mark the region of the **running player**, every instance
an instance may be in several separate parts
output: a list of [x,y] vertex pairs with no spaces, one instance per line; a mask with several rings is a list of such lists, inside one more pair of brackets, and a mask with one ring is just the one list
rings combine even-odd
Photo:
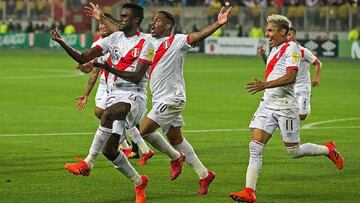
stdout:
[[343,159],[332,140],[323,145],[311,144],[313,143],[300,144],[299,111],[293,88],[300,63],[300,50],[295,42],[287,42],[287,35],[290,26],[290,22],[285,16],[277,15],[270,15],[267,19],[266,36],[269,40],[272,49],[267,60],[265,76],[265,82],[258,80],[247,84],[247,88],[250,93],[254,94],[260,91],[264,90],[264,95],[263,99],[254,115],[249,127],[252,131],[252,139],[249,145],[250,156],[246,176],[246,186],[242,191],[229,193],[229,196],[236,201],[247,202],[251,203],[256,201],[255,193],[257,180],[259,175],[262,164],[262,154],[266,144],[276,129],[280,129],[284,144],[290,157],[295,158],[300,158],[304,156],[316,156],[321,155],[328,156],[338,169],[342,169],[344,165]]

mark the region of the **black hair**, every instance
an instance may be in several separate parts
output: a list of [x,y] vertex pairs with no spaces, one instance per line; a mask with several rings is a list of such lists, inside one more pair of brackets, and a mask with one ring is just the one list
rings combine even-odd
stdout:
[[293,31],[296,35],[296,29],[292,26],[290,26],[289,31]]
[[144,18],[144,8],[140,5],[136,3],[126,3],[121,7],[123,8],[127,8],[132,10],[132,14],[134,17],[138,17],[140,19],[139,24],[140,25]]
[[158,11],[158,13],[160,13],[164,15],[165,15],[166,19],[167,19],[169,20],[172,27],[176,26],[175,25],[175,19],[174,15],[169,12],[165,11],[161,10],[163,11]]
[[108,13],[104,13],[104,17],[105,16],[115,22],[118,22],[118,18],[117,20],[115,17]]

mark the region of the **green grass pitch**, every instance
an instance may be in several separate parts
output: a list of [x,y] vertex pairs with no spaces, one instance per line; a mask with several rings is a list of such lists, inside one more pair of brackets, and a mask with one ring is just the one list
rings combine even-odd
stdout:
[[[85,157],[98,124],[94,114],[94,91],[86,108],[82,111],[77,111],[75,97],[81,94],[87,82],[87,76],[74,69],[74,63],[63,51],[37,50],[15,50],[1,48],[0,53],[1,70],[0,82],[0,202],[134,202],[133,184],[113,168],[111,163],[102,156],[97,162],[90,176],[86,178],[72,175],[63,169],[65,163],[74,161],[75,156]],[[260,58],[189,55],[186,60],[184,69],[187,89],[187,103],[184,115],[185,120],[184,135],[193,146],[199,157],[208,168],[216,172],[217,176],[210,188],[208,195],[201,197],[196,196],[198,177],[188,165],[184,165],[183,173],[176,181],[169,181],[169,161],[166,156],[157,152],[147,165],[142,167],[134,166],[140,173],[148,175],[150,179],[147,191],[148,203],[172,203],[195,202],[207,203],[232,202],[227,196],[229,192],[238,191],[243,187],[248,160],[248,144],[250,140],[250,132],[246,129],[263,93],[251,95],[245,90],[245,84],[256,77],[263,79],[264,67]],[[345,168],[339,172],[327,157],[309,157],[293,160],[288,156],[277,131],[269,142],[264,154],[263,168],[258,182],[257,197],[259,203],[332,202],[358,202],[360,197],[360,107],[360,62],[347,60],[323,59],[323,69],[319,87],[312,90],[312,111],[310,117],[302,125],[309,124],[313,127],[301,131],[302,142],[312,142],[322,144],[329,140],[334,140],[345,159]],[[204,132],[194,132],[194,130],[204,130]]]

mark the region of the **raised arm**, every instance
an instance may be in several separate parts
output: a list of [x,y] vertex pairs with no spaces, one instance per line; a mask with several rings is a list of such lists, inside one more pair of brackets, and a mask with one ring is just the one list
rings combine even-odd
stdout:
[[56,28],[51,31],[51,38],[55,41],[60,44],[70,57],[71,57],[80,64],[83,64],[90,61],[96,57],[101,56],[103,51],[95,47],[88,50],[82,53],[71,47],[67,44],[58,32],[58,29]]
[[141,81],[150,66],[150,64],[139,61],[134,72],[124,71],[120,71],[115,68],[110,67],[108,64],[103,64],[96,62],[94,62],[94,66],[97,67],[102,68],[107,71],[127,81],[137,84]]
[[217,21],[214,23],[204,28],[200,31],[198,32],[194,32],[189,34],[189,44],[193,46],[194,45],[198,42],[205,39],[213,33],[223,25],[228,22],[230,15],[230,14],[232,7],[229,7],[225,10],[224,6],[219,13]]
[[116,22],[109,18],[105,16],[101,9],[100,8],[98,4],[96,4],[96,5],[90,2],[90,6],[85,6],[85,13],[89,16],[97,20],[102,22],[103,23],[113,32],[119,31],[119,26],[118,22]]
[[319,79],[322,66],[322,64],[319,60],[318,58],[313,64],[315,69],[314,74],[312,79],[312,83],[311,81],[313,87],[319,86]]
[[255,79],[255,81],[247,84],[246,90],[247,89],[249,90],[247,91],[253,94],[268,88],[272,88],[277,87],[284,86],[295,83],[297,74],[297,70],[292,69],[288,69],[286,75],[283,76],[275,80],[271,81],[265,82]]
[[267,55],[266,55],[264,47],[261,45],[260,45],[258,49],[258,52],[261,57],[262,57],[263,61],[265,64],[266,66],[267,62]]

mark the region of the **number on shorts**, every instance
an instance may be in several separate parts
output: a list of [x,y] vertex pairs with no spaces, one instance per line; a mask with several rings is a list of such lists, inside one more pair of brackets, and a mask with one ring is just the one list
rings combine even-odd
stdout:
[[293,131],[293,120],[286,120],[286,130],[289,131]]
[[164,104],[162,103],[158,106],[157,111],[158,109],[160,113],[163,113],[167,108],[167,104]]

